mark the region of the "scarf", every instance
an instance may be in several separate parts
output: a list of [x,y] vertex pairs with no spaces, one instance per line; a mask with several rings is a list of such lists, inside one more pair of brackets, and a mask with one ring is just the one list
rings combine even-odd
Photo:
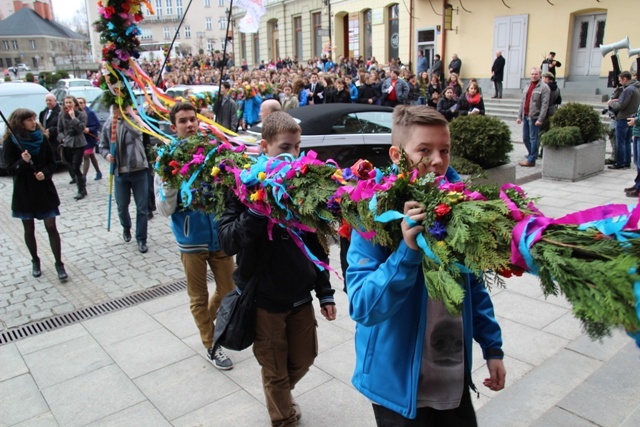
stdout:
[[27,150],[31,156],[37,156],[40,152],[41,147],[43,140],[43,134],[39,128],[34,131],[27,133],[29,139],[24,139],[20,137],[16,137],[19,141],[23,148]]
[[467,102],[471,105],[475,105],[479,104],[481,97],[481,96],[479,92],[474,95],[470,95],[469,93],[466,93],[466,98]]

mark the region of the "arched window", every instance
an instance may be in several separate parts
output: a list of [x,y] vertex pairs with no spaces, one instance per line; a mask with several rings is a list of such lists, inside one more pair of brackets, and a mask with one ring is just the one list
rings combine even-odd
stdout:
[[388,42],[389,49],[388,54],[388,59],[389,61],[394,58],[398,58],[399,54],[399,4],[394,4],[388,7],[388,33],[389,37]]
[[373,56],[372,41],[372,9],[368,9],[363,12],[363,47],[365,59],[369,59]]

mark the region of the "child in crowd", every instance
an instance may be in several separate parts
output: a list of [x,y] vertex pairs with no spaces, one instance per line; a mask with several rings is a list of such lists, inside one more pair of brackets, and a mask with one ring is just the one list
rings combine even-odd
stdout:
[[[405,201],[404,208],[405,219],[401,225],[403,239],[395,251],[373,244],[353,231],[348,256],[347,284],[351,316],[356,322],[356,366],[353,381],[354,386],[372,401],[377,426],[476,426],[476,419],[468,388],[475,389],[471,379],[472,338],[481,345],[490,375],[483,384],[494,391],[503,389],[505,383],[501,331],[494,315],[491,299],[483,283],[476,277],[467,274],[462,276],[465,293],[461,315],[449,315],[442,302],[428,298],[422,271],[423,255],[416,244],[416,236],[425,229],[420,224],[426,217],[424,206],[415,201]],[[450,181],[459,181],[460,177],[449,165],[450,137],[447,120],[434,110],[418,106],[398,105],[393,114],[392,146],[389,151],[392,162],[399,164],[404,152],[421,177],[432,172],[439,176],[444,175]]]
[[[171,227],[176,238],[181,255],[181,259],[185,273],[191,312],[200,333],[201,340],[207,351],[208,358],[216,368],[223,370],[233,369],[233,364],[220,346],[213,348],[214,323],[222,298],[234,288],[232,277],[234,266],[234,259],[221,250],[218,238],[218,224],[213,215],[183,207],[178,198],[179,190],[167,188],[156,173],[155,180],[155,192],[156,206],[162,215],[171,217]],[[187,102],[178,102],[172,108],[169,115],[172,131],[176,133],[178,139],[184,139],[196,134],[199,126],[195,107]],[[209,297],[207,278],[207,264],[211,268],[217,285],[213,295]]]
[[[336,310],[328,271],[320,271],[297,246],[284,228],[274,226],[270,239],[267,218],[247,208],[234,196],[229,196],[225,211],[220,220],[220,240],[224,251],[232,255],[237,254],[237,268],[232,276],[240,291],[251,281],[257,281],[256,306],[256,335],[252,350],[262,368],[262,379],[268,412],[273,426],[295,426],[301,415],[300,409],[293,399],[292,390],[313,363],[317,353],[317,340],[316,323],[310,290],[314,289],[321,306],[321,312],[327,320],[335,320]],[[291,116],[283,112],[273,112],[265,118],[262,128],[261,150],[268,157],[297,157],[300,151],[301,129]],[[314,233],[298,232],[304,242],[317,258],[328,264],[328,256]]]

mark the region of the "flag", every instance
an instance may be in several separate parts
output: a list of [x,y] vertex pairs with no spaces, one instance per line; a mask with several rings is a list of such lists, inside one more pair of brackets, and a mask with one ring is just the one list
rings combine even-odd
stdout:
[[246,11],[246,15],[239,21],[239,31],[245,33],[254,33],[258,32],[260,21],[260,17],[266,13],[266,10],[262,0],[235,0],[235,6]]

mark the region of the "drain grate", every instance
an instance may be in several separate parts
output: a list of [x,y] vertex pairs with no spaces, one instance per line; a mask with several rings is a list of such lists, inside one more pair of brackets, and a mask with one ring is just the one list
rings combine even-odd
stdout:
[[[0,346],[9,343],[14,342],[41,333],[50,331],[79,322],[129,307],[160,297],[169,295],[186,289],[186,281],[182,280],[174,283],[159,286],[141,291],[119,298],[92,306],[84,308],[29,324],[9,329],[0,334]],[[213,275],[209,272],[207,276],[209,281],[213,280]]]

